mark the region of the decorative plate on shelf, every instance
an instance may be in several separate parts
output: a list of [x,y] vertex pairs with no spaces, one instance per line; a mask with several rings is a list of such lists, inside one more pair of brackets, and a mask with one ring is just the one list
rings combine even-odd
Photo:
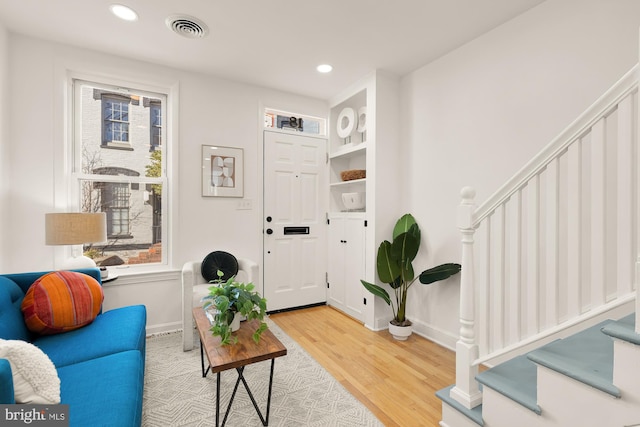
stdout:
[[337,119],[337,133],[340,138],[346,138],[350,136],[356,126],[356,118],[354,109],[349,107],[345,107],[340,113]]
[[358,108],[358,119],[357,132],[362,133],[366,131],[366,127],[367,107],[365,106]]

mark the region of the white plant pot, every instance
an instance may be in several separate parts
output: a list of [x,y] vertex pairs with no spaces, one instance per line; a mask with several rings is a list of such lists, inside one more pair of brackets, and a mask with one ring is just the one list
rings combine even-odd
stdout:
[[240,327],[240,323],[242,318],[242,315],[238,312],[236,312],[234,316],[234,318],[230,326],[231,327],[231,331],[233,332],[237,331]]
[[406,340],[412,333],[412,325],[406,326],[401,326],[393,325],[390,321],[389,326],[389,331],[394,338],[394,339],[402,341]]

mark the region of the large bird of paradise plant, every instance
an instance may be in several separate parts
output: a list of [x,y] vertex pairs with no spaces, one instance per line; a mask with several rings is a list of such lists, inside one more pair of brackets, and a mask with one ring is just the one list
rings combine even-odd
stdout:
[[395,223],[392,242],[386,240],[381,243],[378,249],[376,266],[378,277],[381,282],[389,284],[394,292],[393,300],[387,291],[380,286],[361,280],[362,284],[368,291],[384,300],[392,309],[394,317],[391,323],[397,326],[410,326],[411,322],[406,317],[406,306],[408,290],[417,279],[423,284],[429,284],[446,279],[458,273],[461,269],[461,264],[447,263],[426,270],[415,276],[412,264],[419,251],[421,234],[419,227],[414,218],[411,214],[405,214]]

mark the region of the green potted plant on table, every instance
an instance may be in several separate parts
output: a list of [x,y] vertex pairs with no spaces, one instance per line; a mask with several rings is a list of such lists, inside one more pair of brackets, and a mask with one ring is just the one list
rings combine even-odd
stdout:
[[395,291],[393,300],[387,291],[380,286],[361,280],[362,284],[368,291],[384,300],[392,309],[394,318],[389,322],[389,331],[397,340],[406,340],[412,331],[411,322],[406,317],[406,307],[408,290],[418,278],[421,284],[429,284],[446,279],[458,273],[461,269],[461,264],[447,263],[423,271],[419,276],[415,276],[412,264],[419,250],[421,234],[419,227],[414,218],[411,214],[405,214],[395,223],[392,242],[385,240],[380,244],[377,254],[377,273],[380,281],[389,285]]
[[[260,321],[258,328],[254,331],[253,340],[258,343],[262,334],[268,327],[264,320],[266,313],[266,299],[262,298],[260,294],[254,290],[255,286],[251,283],[246,284],[237,282],[234,276],[223,282],[220,278],[211,282],[215,284],[209,288],[209,294],[203,298],[203,307],[212,324],[210,330],[214,336],[220,336],[222,345],[235,344],[238,338],[231,334],[240,327],[240,321],[242,317],[249,321],[256,319]],[[223,273],[219,271],[218,278],[222,277]]]

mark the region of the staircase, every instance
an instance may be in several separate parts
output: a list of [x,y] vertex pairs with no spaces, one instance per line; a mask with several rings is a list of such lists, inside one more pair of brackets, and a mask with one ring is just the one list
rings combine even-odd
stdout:
[[638,69],[634,67],[592,106],[486,202],[477,208],[474,201],[475,191],[468,187],[464,189],[458,215],[462,241],[462,265],[460,315],[460,337],[456,346],[456,384],[436,392],[442,403],[442,427],[582,426],[605,427],[640,426],[640,286],[636,286],[640,278],[640,185],[640,149],[638,145]]
[[566,338],[560,339],[520,356],[515,357],[477,375],[476,379],[483,387],[483,403],[472,410],[468,410],[450,397],[450,391],[453,386],[439,391],[436,395],[443,400],[443,419],[440,426],[506,426],[524,426],[561,426],[628,427],[640,425],[640,370],[637,365],[640,358],[640,335],[635,333],[635,313],[618,320],[607,320]]

